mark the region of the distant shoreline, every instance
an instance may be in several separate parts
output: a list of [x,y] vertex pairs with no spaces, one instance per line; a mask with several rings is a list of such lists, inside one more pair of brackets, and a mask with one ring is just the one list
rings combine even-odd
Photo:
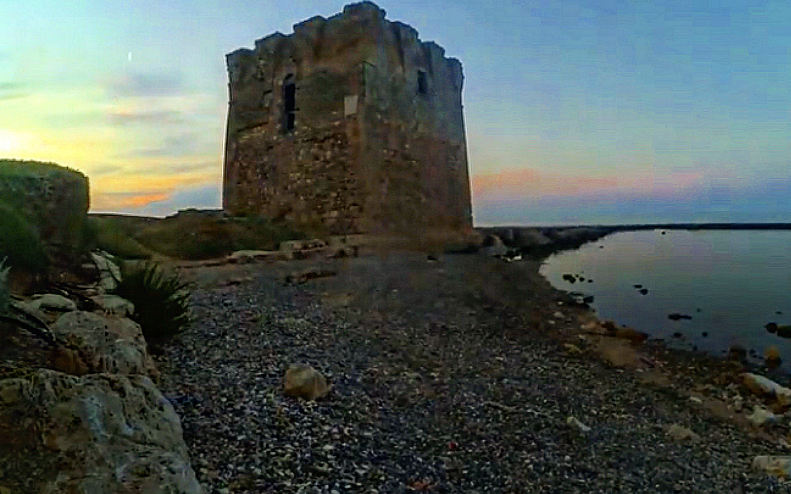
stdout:
[[632,231],[661,229],[668,230],[791,230],[791,223],[658,223],[656,224],[599,225],[558,225],[536,226],[527,225],[489,226],[476,227],[476,229],[481,230],[522,229],[551,230],[562,230],[583,228],[590,229],[600,229],[614,231]]

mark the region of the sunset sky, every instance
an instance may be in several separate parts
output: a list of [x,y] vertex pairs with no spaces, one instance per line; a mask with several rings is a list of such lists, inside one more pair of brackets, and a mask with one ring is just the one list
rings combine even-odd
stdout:
[[[383,0],[377,3],[388,12],[388,18],[412,24],[424,40],[434,40],[464,64],[464,97],[475,220],[477,225],[723,221],[791,221],[791,62],[791,4],[786,1],[574,1]],[[51,161],[78,169],[90,176],[93,211],[165,215],[187,207],[219,207],[227,98],[225,54],[277,30],[289,34],[293,24],[317,14],[327,17],[342,10],[343,1],[190,0],[154,1],[2,0],[0,8],[0,157]]]

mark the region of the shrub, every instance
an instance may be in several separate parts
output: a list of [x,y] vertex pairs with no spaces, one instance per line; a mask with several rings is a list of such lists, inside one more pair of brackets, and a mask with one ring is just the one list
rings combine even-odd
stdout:
[[36,274],[45,274],[49,265],[49,258],[44,244],[37,229],[29,223],[21,213],[9,205],[0,202],[0,253],[0,257],[5,257],[9,266]]
[[141,327],[144,335],[149,343],[160,343],[180,333],[190,321],[189,306],[189,284],[182,281],[177,275],[168,273],[156,263],[146,261],[141,263],[124,263],[121,268],[121,279],[113,293],[132,302],[136,308],[132,317]]

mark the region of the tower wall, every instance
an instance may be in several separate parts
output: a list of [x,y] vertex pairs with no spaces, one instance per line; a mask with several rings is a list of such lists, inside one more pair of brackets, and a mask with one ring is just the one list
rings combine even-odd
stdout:
[[[329,18],[315,17],[294,26],[293,35],[276,33],[257,41],[253,50],[241,49],[227,55],[230,99],[226,145],[223,206],[230,213],[280,218],[336,234],[353,233],[403,232],[423,228],[471,228],[471,207],[461,95],[463,79],[460,61],[444,56],[444,50],[434,43],[421,42],[416,31],[405,24],[385,20],[385,12],[369,2],[346,6],[342,13]],[[294,84],[293,106],[289,99],[289,84]]]

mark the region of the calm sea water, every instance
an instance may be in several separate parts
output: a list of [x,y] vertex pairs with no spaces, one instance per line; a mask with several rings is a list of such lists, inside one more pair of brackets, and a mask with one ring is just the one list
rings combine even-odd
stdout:
[[[550,256],[540,270],[555,287],[594,296],[593,307],[601,319],[610,319],[646,332],[654,338],[664,339],[672,346],[723,354],[731,345],[738,344],[762,357],[765,348],[773,344],[781,351],[784,369],[788,370],[791,363],[791,341],[767,332],[764,326],[769,322],[791,325],[791,231],[667,231],[664,235],[659,230],[618,233],[570,251]],[[569,283],[562,274],[577,274],[594,281]],[[689,315],[693,319],[673,321],[667,318],[670,313]],[[634,285],[641,285],[649,291],[643,296]],[[683,338],[674,337],[674,333],[681,333]]]

